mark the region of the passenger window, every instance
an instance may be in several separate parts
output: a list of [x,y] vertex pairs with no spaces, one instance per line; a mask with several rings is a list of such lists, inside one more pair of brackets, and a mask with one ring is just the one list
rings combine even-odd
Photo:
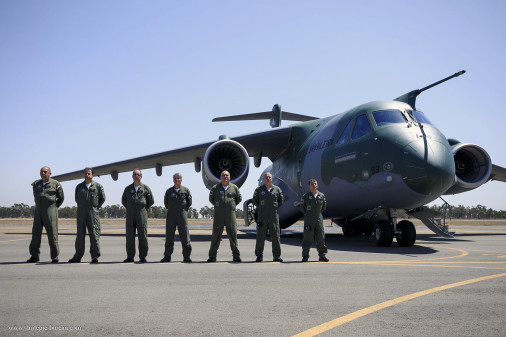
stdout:
[[337,145],[343,144],[346,143],[351,130],[353,120],[350,120],[348,124],[342,134],[338,141],[337,140]]
[[367,115],[359,115],[361,116],[357,117],[353,132],[351,138],[352,140],[357,139],[365,135],[371,131],[371,128],[366,116]]
[[373,116],[377,126],[382,126],[387,124],[396,123],[407,123],[407,120],[399,110],[379,110],[381,111],[377,111],[373,112]]

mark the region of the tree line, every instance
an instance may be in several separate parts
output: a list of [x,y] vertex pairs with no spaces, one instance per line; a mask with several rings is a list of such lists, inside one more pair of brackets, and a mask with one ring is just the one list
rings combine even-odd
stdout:
[[[462,205],[454,206],[449,205],[447,211],[447,217],[451,218],[468,219],[506,219],[506,210],[494,210],[483,205],[478,204],[477,206],[470,207],[466,207]],[[434,205],[429,208],[436,211],[440,211],[442,206],[438,205]]]
[[[31,206],[21,203],[8,207],[0,206],[0,218],[32,218],[36,206]],[[126,208],[121,205],[107,205],[100,208],[99,213],[100,217],[105,219],[108,218],[126,218]],[[203,206],[200,210],[190,207],[188,213],[188,217],[196,219],[200,217],[209,219],[213,218],[214,211],[214,207]],[[148,209],[148,217],[151,218],[162,219],[166,217],[167,209],[161,206],[153,206]],[[58,212],[60,218],[76,218],[77,214],[77,206],[70,207],[61,207]],[[243,217],[243,211],[239,209],[236,209],[236,215],[239,219]]]
[[[451,218],[470,219],[506,219],[506,210],[501,210],[497,211],[482,205],[472,207],[460,205],[458,206],[448,206],[447,217]],[[30,206],[22,203],[20,204],[15,204],[10,207],[6,207],[0,206],[0,218],[32,218],[35,206]],[[126,208],[121,205],[108,205],[102,207],[99,212],[101,218],[126,218]],[[190,207],[188,214],[188,218],[204,218],[209,219],[213,218],[214,211],[214,207],[203,206],[200,210]],[[166,217],[167,209],[161,206],[152,206],[148,211],[148,217],[153,218],[161,219]],[[76,218],[77,212],[77,206],[70,207],[66,206],[59,209],[59,217],[64,218]],[[240,209],[236,209],[236,216],[243,219],[243,211]],[[440,211],[441,206],[434,205],[429,208],[436,211]]]

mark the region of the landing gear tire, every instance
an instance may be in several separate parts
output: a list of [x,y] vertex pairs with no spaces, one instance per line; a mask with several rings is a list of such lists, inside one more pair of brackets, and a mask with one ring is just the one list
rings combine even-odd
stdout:
[[396,233],[396,239],[399,245],[401,246],[408,247],[413,246],[416,240],[416,230],[412,222],[407,220],[401,220],[397,225],[398,233]]
[[387,221],[380,221],[374,225],[374,238],[377,245],[380,246],[387,247],[391,245],[393,240],[393,236],[394,234],[392,225]]

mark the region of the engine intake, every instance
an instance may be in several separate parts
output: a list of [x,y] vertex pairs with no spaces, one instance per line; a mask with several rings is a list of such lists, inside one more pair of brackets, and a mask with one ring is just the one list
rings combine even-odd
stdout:
[[487,182],[490,176],[492,168],[492,163],[489,154],[484,149],[477,145],[468,143],[459,143],[452,146],[452,152],[454,157],[456,176],[456,183],[444,194],[456,194],[471,190],[476,188]]
[[221,172],[225,170],[229,172],[231,177],[230,181],[239,187],[245,182],[249,172],[249,156],[245,148],[238,142],[228,139],[223,139],[214,143],[206,150],[203,161],[203,167],[202,174],[204,183],[207,188],[210,189],[216,184],[220,182]]

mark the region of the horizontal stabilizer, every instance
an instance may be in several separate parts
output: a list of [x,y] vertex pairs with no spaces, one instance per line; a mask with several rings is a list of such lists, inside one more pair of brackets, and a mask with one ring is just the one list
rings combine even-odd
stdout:
[[[246,114],[230,116],[220,117],[214,118],[211,122],[232,121],[258,120],[263,120],[272,118],[273,114],[271,110],[266,112],[262,112]],[[317,117],[310,116],[297,114],[283,111],[283,120],[300,121],[306,121],[318,119]]]
[[306,121],[318,119],[317,117],[310,116],[292,113],[281,110],[281,106],[279,104],[275,104],[272,111],[254,113],[220,117],[214,118],[211,122],[232,121],[261,120],[268,119],[272,127],[279,127],[281,124],[281,120],[302,121]]

